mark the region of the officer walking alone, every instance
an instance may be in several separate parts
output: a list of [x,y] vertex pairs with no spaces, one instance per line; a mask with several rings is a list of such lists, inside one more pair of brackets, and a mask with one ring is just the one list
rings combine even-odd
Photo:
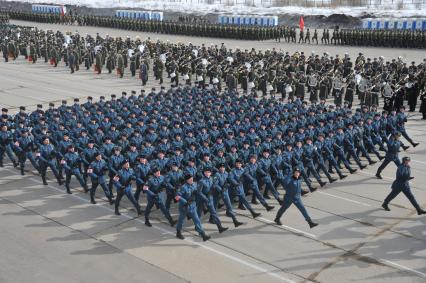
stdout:
[[426,211],[420,207],[410,189],[409,180],[412,180],[414,177],[411,176],[410,163],[410,158],[405,156],[402,160],[402,164],[398,168],[396,174],[396,178],[391,187],[392,190],[387,197],[386,197],[382,206],[386,211],[390,211],[388,205],[398,194],[402,192],[408,198],[411,203],[416,209],[418,215],[426,214]]
[[301,191],[302,193],[301,185],[301,181],[300,177],[301,173],[299,168],[295,168],[293,171],[293,175],[288,175],[284,182],[284,188],[286,191],[283,201],[282,205],[278,211],[274,221],[278,225],[282,225],[280,219],[287,209],[293,204],[298,208],[311,228],[317,226],[318,224],[312,221],[308,213],[305,208],[301,199]]

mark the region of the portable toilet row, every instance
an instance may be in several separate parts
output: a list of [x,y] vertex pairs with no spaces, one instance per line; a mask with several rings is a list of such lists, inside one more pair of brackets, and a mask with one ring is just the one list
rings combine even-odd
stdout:
[[390,29],[411,30],[426,30],[426,18],[416,19],[409,19],[406,18],[402,19],[364,19],[361,26],[365,29]]
[[59,14],[65,14],[66,12],[66,7],[62,5],[58,6],[48,5],[38,5],[34,4],[33,6],[32,4],[32,12],[36,13],[40,13]]
[[123,10],[116,10],[116,14],[115,12],[116,17],[121,18],[137,19],[142,20],[150,20],[163,21],[163,12],[157,12],[143,11]]
[[218,18],[218,23],[221,24],[242,25],[246,25],[267,26],[277,26],[278,24],[278,16],[266,16],[262,17],[248,16],[243,16],[235,15],[231,16],[225,15],[219,15]]

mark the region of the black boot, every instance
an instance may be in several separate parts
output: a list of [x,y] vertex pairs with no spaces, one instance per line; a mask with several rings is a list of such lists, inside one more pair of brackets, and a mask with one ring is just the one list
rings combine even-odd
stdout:
[[152,227],[152,225],[149,220],[150,219],[145,219],[145,225],[149,227]]
[[372,165],[378,162],[371,160],[369,163],[369,165]]
[[119,207],[117,206],[115,206],[115,213],[114,211],[115,215],[121,215],[121,213],[119,211]]
[[329,181],[331,183],[335,182],[336,181],[338,180],[335,178],[330,178]]
[[419,145],[419,143],[413,143],[413,147],[415,147]]
[[235,216],[233,217],[232,218],[234,226],[235,227],[237,227],[243,225],[244,223],[238,221]]
[[318,189],[316,188],[311,186],[307,187],[309,188],[310,192],[314,192]]
[[25,175],[24,168],[20,168],[20,172],[23,177]]
[[242,203],[240,203],[238,207],[238,209],[242,210],[246,210],[246,209]]
[[326,184],[326,182],[320,181],[319,183],[321,187],[325,186]]
[[224,227],[220,225],[219,227],[218,225],[218,229],[219,233],[222,233],[228,230],[229,228],[228,227]]
[[347,177],[347,175],[340,174],[342,175],[338,176],[341,178],[339,179],[343,179]]
[[274,221],[277,225],[281,226],[282,224],[280,220],[281,219],[275,218]]
[[308,221],[309,226],[310,228],[314,228],[314,227],[318,226],[318,223],[313,222],[311,219],[310,221]]
[[364,165],[361,165],[360,168],[362,170],[366,168],[368,166]]
[[389,211],[390,211],[390,210],[387,203],[383,203],[382,206],[384,209],[384,210]]
[[84,187],[83,185],[84,193],[90,192],[89,191],[89,190],[86,184]]
[[273,207],[275,206],[273,206],[266,204],[265,207],[267,211],[269,211],[275,208]]
[[358,170],[356,169],[351,169],[353,168],[349,169],[349,172],[352,174],[356,172]]
[[403,150],[406,151],[409,147],[410,146],[402,146]]
[[0,161],[0,167],[3,168],[4,166],[3,161]]
[[203,241],[208,241],[211,237],[205,234],[203,234],[202,237]]
[[66,185],[66,190],[67,194],[72,194],[71,190],[70,189],[69,185]]
[[420,215],[426,214],[426,211],[420,208],[418,209],[417,210],[417,214]]
[[11,161],[13,162],[13,165],[15,168],[18,167],[19,163],[15,161]]
[[112,197],[109,197],[108,200],[109,200],[109,204],[112,205],[116,202],[115,201]]
[[172,219],[171,217],[169,220],[169,223],[172,228],[173,227],[176,225],[177,221]]
[[90,200],[91,204],[96,204],[96,202],[94,196],[93,197],[92,195]]
[[375,176],[379,179],[383,179],[383,178],[379,172],[377,172]]
[[48,185],[47,180],[46,182],[46,177],[44,176],[42,176],[43,185]]
[[57,181],[59,186],[61,186],[63,183],[62,179],[59,177],[58,176]]
[[260,213],[256,213],[255,211],[251,211],[252,217],[255,218],[256,218],[262,214]]
[[179,239],[184,240],[185,239],[180,230],[177,230],[176,237]]

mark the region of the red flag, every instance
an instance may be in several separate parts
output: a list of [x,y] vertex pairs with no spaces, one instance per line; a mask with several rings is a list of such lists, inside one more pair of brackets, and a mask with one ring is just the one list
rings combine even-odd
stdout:
[[304,28],[304,21],[303,16],[300,16],[299,25],[300,30],[303,30]]

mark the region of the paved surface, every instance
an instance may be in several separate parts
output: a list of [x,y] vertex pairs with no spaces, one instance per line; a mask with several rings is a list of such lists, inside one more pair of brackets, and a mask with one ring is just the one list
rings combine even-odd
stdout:
[[[99,190],[97,206],[89,204],[89,198],[76,182],[72,183],[74,195],[66,195],[64,188],[51,181],[48,187],[41,185],[41,179],[30,172],[22,178],[10,164],[5,167],[0,170],[0,282],[57,282],[58,278],[65,282],[138,282],[142,281],[163,282],[187,281],[196,282],[385,282],[426,282],[426,217],[417,216],[407,199],[401,195],[392,203],[390,212],[383,211],[380,206],[389,189],[397,168],[392,164],[383,172],[384,180],[378,180],[373,177],[378,164],[326,187],[302,199],[311,215],[320,225],[311,231],[297,209],[292,206],[282,220],[285,226],[279,227],[271,224],[277,210],[269,212],[258,206],[263,216],[253,221],[246,211],[238,211],[239,217],[246,224],[236,229],[222,211],[221,218],[230,230],[220,235],[214,226],[203,221],[208,233],[212,235],[212,240],[205,243],[197,236],[192,225],[187,223],[185,242],[174,238],[175,230],[166,224],[159,210],[153,213],[153,228],[145,227],[127,200],[123,200],[122,216],[115,216]],[[72,75],[63,67],[54,68],[44,63],[32,65],[20,59],[11,64],[0,63],[0,78],[1,106],[12,108],[22,105],[32,105],[76,97],[97,96],[139,89],[140,80],[128,78],[119,79],[114,75],[103,74],[98,76],[91,71],[82,71]],[[422,206],[426,208],[426,124],[416,112],[408,122],[408,132],[420,145],[401,154],[411,156],[414,179],[411,183],[414,194]],[[144,207],[147,200],[141,199]],[[151,81],[149,88],[156,85]]]

